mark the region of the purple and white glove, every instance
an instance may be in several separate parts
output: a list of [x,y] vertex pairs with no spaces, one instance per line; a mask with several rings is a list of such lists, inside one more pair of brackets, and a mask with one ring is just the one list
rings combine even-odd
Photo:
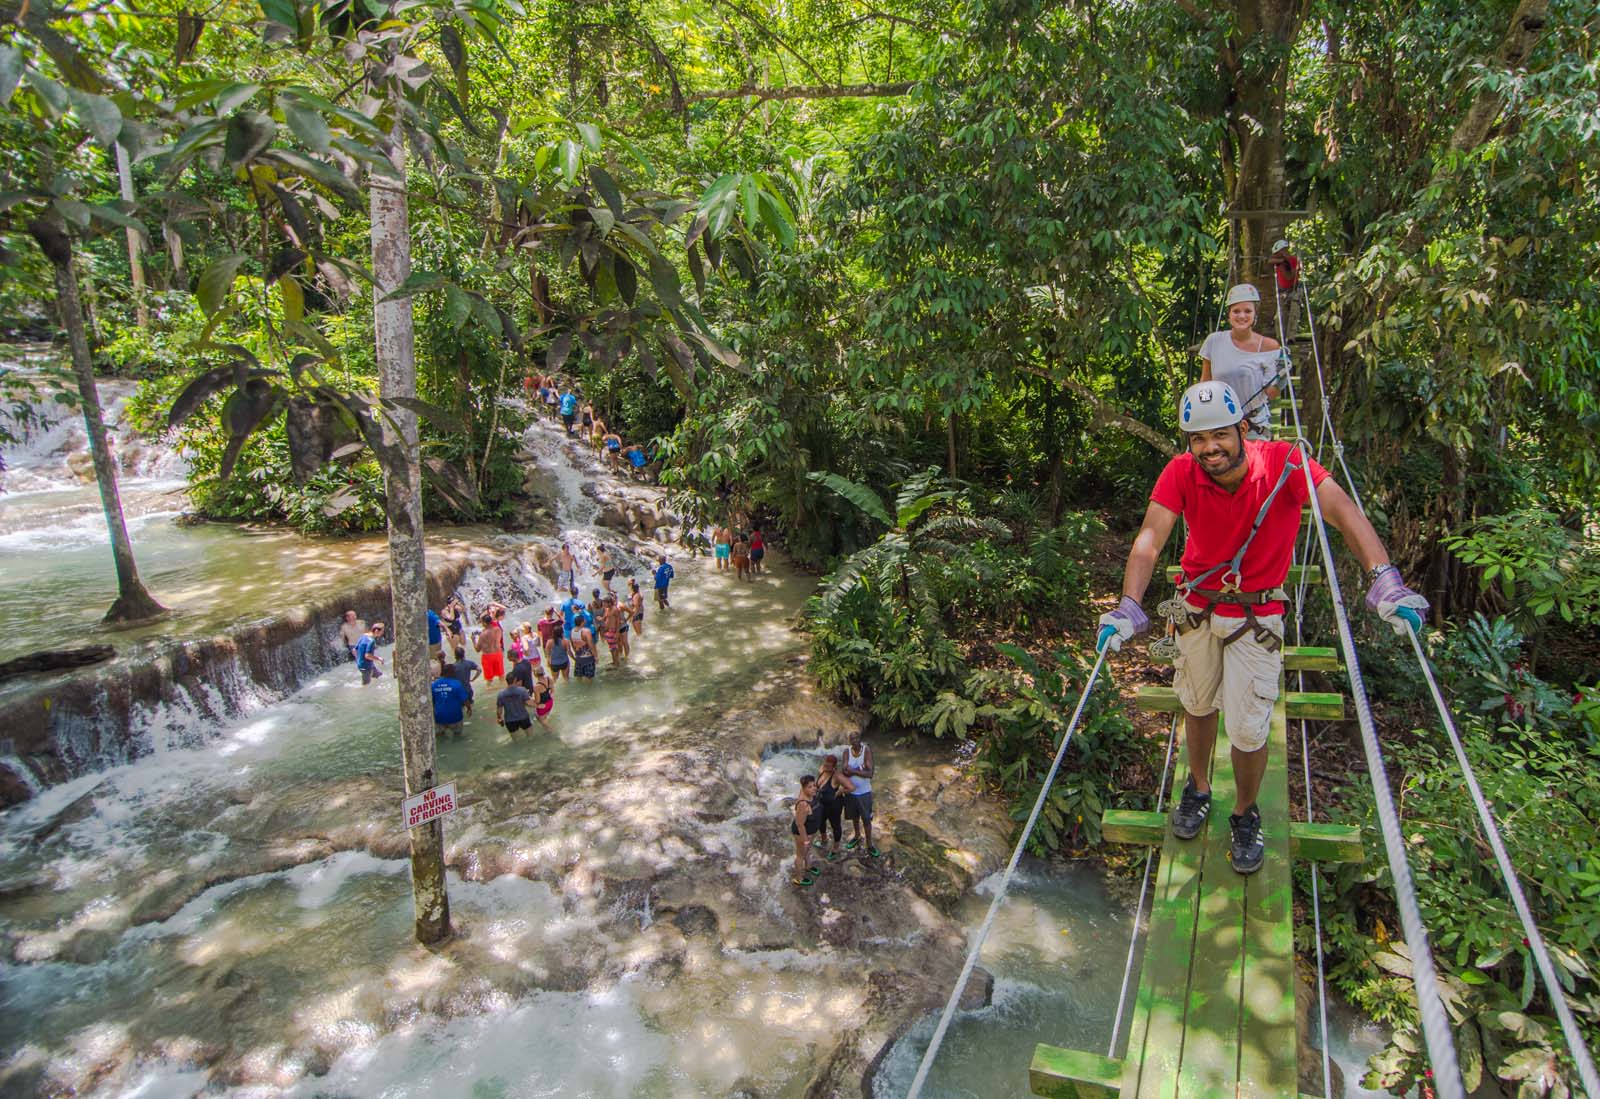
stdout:
[[1148,617],[1138,602],[1124,594],[1118,608],[1101,616],[1099,620],[1100,627],[1096,644],[1096,652],[1104,651],[1108,645],[1113,652],[1119,651],[1123,642],[1148,631],[1150,624]]
[[1397,568],[1391,565],[1381,568],[1368,591],[1366,601],[1368,606],[1403,636],[1408,622],[1413,631],[1420,634],[1429,605],[1426,599],[1406,586]]

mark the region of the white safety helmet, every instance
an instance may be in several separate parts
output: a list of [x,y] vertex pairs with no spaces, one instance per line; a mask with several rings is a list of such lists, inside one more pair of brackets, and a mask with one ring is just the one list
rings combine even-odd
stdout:
[[1286,251],[1290,246],[1287,239],[1280,238],[1271,246],[1274,253],[1281,251]]
[[1221,381],[1212,380],[1197,383],[1186,390],[1179,403],[1179,427],[1184,433],[1213,430],[1238,424],[1244,419],[1243,407],[1232,387]]
[[1258,304],[1261,300],[1259,291],[1252,283],[1234,285],[1228,292],[1225,303],[1227,308],[1243,302]]

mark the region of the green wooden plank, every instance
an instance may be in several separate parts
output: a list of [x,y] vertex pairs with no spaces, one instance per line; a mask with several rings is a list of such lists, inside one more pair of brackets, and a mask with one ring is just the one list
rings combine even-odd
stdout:
[[[1322,579],[1322,567],[1318,565],[1301,566],[1292,564],[1289,569],[1285,583],[1292,586],[1298,584],[1303,576],[1308,583],[1320,583]],[[1165,574],[1169,582],[1176,583],[1182,573],[1181,566],[1174,565],[1166,567]]]
[[1122,1062],[1091,1053],[1064,1049],[1041,1043],[1036,1046],[1029,1073],[1032,1094],[1050,1099],[1116,1099],[1120,1093],[1120,1081],[1123,1069]]
[[[1296,719],[1343,720],[1345,716],[1344,698],[1341,694],[1321,692],[1285,692],[1282,697],[1287,706],[1288,716]],[[1167,713],[1182,713],[1182,706],[1174,688],[1160,685],[1142,685],[1136,691],[1135,702],[1142,710]]]
[[[1178,841],[1168,830],[1163,843],[1135,1007],[1129,1027],[1121,1090],[1122,1099],[1176,1099],[1174,1083],[1181,1053],[1200,874],[1204,849],[1201,843]],[[1179,762],[1178,774],[1186,774],[1186,751]]]
[[1342,670],[1342,664],[1338,651],[1331,647],[1295,646],[1285,646],[1282,650],[1285,670],[1294,671],[1314,671],[1337,672]]
[[1280,703],[1274,707],[1268,743],[1269,765],[1258,801],[1266,844],[1263,869],[1246,879],[1245,962],[1241,997],[1238,1099],[1283,1099],[1297,1095],[1298,1057],[1296,1028],[1292,890],[1289,842],[1287,762],[1287,706],[1280,691]]
[[1321,862],[1360,863],[1364,861],[1364,848],[1359,826],[1324,823],[1292,822],[1290,828],[1291,852],[1295,858]]
[[[1295,858],[1321,862],[1338,862],[1359,863],[1365,860],[1359,827],[1347,825],[1293,821],[1290,825],[1290,851]],[[1102,835],[1107,841],[1152,846],[1162,843],[1167,831],[1167,816],[1163,812],[1120,810],[1108,810],[1102,817]]]
[[1102,837],[1110,842],[1131,843],[1152,846],[1162,843],[1166,833],[1167,818],[1165,814],[1152,811],[1120,810],[1109,810],[1103,814],[1101,822]]
[[1136,690],[1135,703],[1141,710],[1169,713],[1183,713],[1174,688],[1156,685],[1142,685]]
[[1285,692],[1282,697],[1285,702],[1288,717],[1296,719],[1343,720],[1345,716],[1344,696],[1337,693],[1311,692]]
[[1233,871],[1228,858],[1231,842],[1228,812],[1236,796],[1231,754],[1226,744],[1225,715],[1220,723],[1212,780],[1213,804],[1205,835],[1194,841],[1206,843],[1182,1056],[1177,1087],[1179,1096],[1231,1096],[1235,1090],[1238,1067],[1239,990],[1244,970],[1245,879]]

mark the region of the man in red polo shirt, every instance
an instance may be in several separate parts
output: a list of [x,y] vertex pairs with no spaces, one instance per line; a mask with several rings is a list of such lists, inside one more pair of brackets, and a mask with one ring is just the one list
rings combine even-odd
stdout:
[[1126,565],[1122,600],[1117,610],[1102,616],[1098,645],[1115,648],[1150,626],[1140,604],[1161,552],[1179,516],[1187,521],[1188,535],[1182,559],[1175,687],[1184,711],[1190,774],[1172,818],[1174,834],[1188,840],[1202,832],[1211,807],[1210,762],[1218,730],[1218,709],[1225,713],[1237,790],[1231,825],[1234,870],[1248,875],[1261,867],[1264,849],[1256,800],[1266,768],[1266,742],[1281,678],[1285,582],[1308,493],[1304,462],[1325,516],[1372,577],[1367,603],[1399,632],[1420,628],[1429,604],[1403,584],[1371,524],[1325,469],[1286,442],[1245,440],[1238,396],[1224,383],[1213,381],[1191,386],[1180,401],[1179,422],[1189,449],[1171,460],[1158,479]]

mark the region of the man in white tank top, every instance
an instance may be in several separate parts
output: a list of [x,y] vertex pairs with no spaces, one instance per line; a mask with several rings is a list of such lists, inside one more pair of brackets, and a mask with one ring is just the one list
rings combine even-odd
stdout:
[[863,743],[859,729],[853,729],[851,733],[842,768],[843,773],[853,780],[854,790],[845,797],[844,816],[853,823],[854,835],[845,845],[846,850],[855,850],[863,844],[869,857],[878,858],[882,853],[873,845],[872,834],[873,809],[872,780],[874,771],[872,750]]

